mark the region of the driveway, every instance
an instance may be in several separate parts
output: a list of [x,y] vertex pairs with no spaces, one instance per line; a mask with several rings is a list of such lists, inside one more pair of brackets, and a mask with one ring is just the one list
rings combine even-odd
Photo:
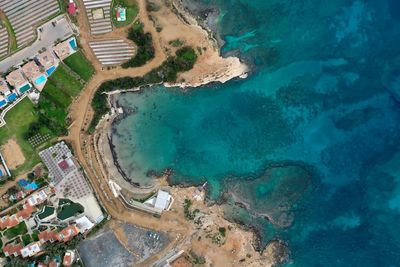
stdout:
[[[62,40],[74,34],[73,30],[64,15],[60,15],[50,21],[39,27],[38,26],[37,32],[38,38],[33,44],[10,56],[0,62],[0,72],[5,72],[12,67],[20,65],[24,61],[22,60],[32,58],[43,48],[48,48],[54,45],[54,42],[58,39]],[[52,25],[52,22],[56,22],[55,26]],[[40,32],[39,29],[44,29]]]

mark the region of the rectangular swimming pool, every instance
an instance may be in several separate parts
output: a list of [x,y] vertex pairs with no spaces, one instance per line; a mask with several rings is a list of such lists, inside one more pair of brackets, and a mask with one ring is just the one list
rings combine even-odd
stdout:
[[77,44],[75,39],[73,39],[69,41],[69,43],[72,48],[72,49],[76,51],[77,49]]
[[54,66],[50,67],[50,68],[46,70],[47,75],[49,76],[55,71],[56,67]]
[[31,90],[31,86],[28,82],[28,84],[25,84],[23,87],[19,88],[19,91],[21,94],[29,90],[30,88]]
[[9,102],[13,101],[17,98],[17,94],[15,93],[10,94],[7,98],[7,99]]
[[45,75],[42,75],[36,79],[34,83],[36,84],[34,85],[39,85],[45,82],[47,79]]

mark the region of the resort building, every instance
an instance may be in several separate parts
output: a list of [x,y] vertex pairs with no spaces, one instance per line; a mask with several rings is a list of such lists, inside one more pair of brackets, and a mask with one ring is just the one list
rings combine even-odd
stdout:
[[64,60],[65,59],[76,52],[77,50],[77,43],[75,37],[71,37],[71,38],[58,44],[54,47],[54,51],[60,60]]
[[36,61],[31,61],[22,66],[22,70],[27,78],[32,82],[33,82],[35,87],[40,91],[43,89],[45,84],[47,80],[45,73],[41,71],[39,67],[35,62]]
[[10,256],[14,256],[16,257],[21,254],[22,245],[18,244],[7,244],[7,245],[3,247],[3,251],[5,256],[9,257]]
[[42,251],[39,242],[34,242],[21,249],[20,253],[23,258],[30,257],[37,255],[38,253]]
[[104,216],[90,186],[83,175],[70,150],[64,142],[61,142],[40,152],[39,155],[49,171],[49,177],[51,178],[51,182],[55,187],[57,196],[60,198],[67,198],[82,205],[84,208],[84,213],[93,223],[97,223],[104,219]]
[[43,66],[48,77],[49,76],[56,70],[56,69],[59,63],[58,59],[56,57],[53,53],[52,51],[48,50],[38,55],[37,58],[38,62]]
[[24,76],[21,70],[19,69],[17,69],[8,74],[6,77],[7,82],[16,89],[19,94],[23,94],[27,91],[32,88],[32,86],[29,82]]
[[[6,82],[3,78],[0,77],[0,108],[4,108],[8,103],[9,102],[14,101],[17,96],[16,94],[12,95],[12,93]],[[10,97],[10,100],[7,98]],[[1,180],[1,176],[0,178]]]

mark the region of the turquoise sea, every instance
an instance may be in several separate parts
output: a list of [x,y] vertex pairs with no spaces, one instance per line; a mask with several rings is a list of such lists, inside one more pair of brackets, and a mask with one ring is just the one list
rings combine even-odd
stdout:
[[[203,3],[220,9],[218,29],[225,43],[221,51],[227,55],[237,55],[251,64],[253,71],[248,78],[184,92],[178,89],[168,89],[159,86],[148,89],[140,94],[128,93],[119,97],[119,103],[126,108],[135,108],[135,112],[114,125],[114,143],[121,166],[132,179],[143,184],[151,183],[148,173],[162,171],[166,168],[173,168],[172,183],[199,184],[208,181],[210,199],[225,203],[226,216],[254,228],[261,237],[260,248],[275,238],[285,240],[290,250],[289,266],[400,266],[400,7],[398,0],[334,0],[328,1],[306,0],[301,1],[277,0],[208,0]],[[236,201],[246,205],[235,205]]]

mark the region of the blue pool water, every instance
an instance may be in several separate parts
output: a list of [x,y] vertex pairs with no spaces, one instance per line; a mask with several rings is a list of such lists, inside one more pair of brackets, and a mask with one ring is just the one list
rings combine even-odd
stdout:
[[[306,0],[302,1],[262,0],[245,1],[235,0],[208,0],[207,4],[217,6],[221,11],[218,27],[225,42],[221,52],[228,54],[234,53],[247,60],[253,67],[253,72],[247,79],[185,92],[158,86],[139,94],[130,93],[122,95],[119,100],[124,107],[137,108],[137,113],[128,116],[114,126],[113,140],[121,166],[130,177],[144,184],[152,182],[146,175],[151,171],[159,172],[169,167],[174,170],[172,183],[193,183],[210,182],[210,199],[219,199],[224,192],[226,216],[254,227],[262,238],[262,245],[277,237],[287,242],[291,252],[289,266],[400,266],[400,62],[400,2],[393,0],[336,0],[328,1]],[[231,204],[234,195],[235,200],[247,204],[249,211]]]
[[45,82],[47,79],[45,75],[42,75],[35,80],[35,85],[39,85]]
[[10,102],[14,101],[17,97],[17,94],[15,93],[10,94],[8,97],[7,95],[7,100]]
[[73,50],[77,50],[77,44],[75,39],[73,39],[69,41],[69,43]]
[[1,102],[0,100],[0,107],[4,107],[7,103],[7,102],[4,98]]
[[54,66],[50,67],[50,68],[46,70],[47,75],[49,76],[55,71],[56,67]]
[[25,84],[24,86],[19,89],[20,93],[22,94],[26,92],[27,91],[33,87],[28,83],[29,84]]

